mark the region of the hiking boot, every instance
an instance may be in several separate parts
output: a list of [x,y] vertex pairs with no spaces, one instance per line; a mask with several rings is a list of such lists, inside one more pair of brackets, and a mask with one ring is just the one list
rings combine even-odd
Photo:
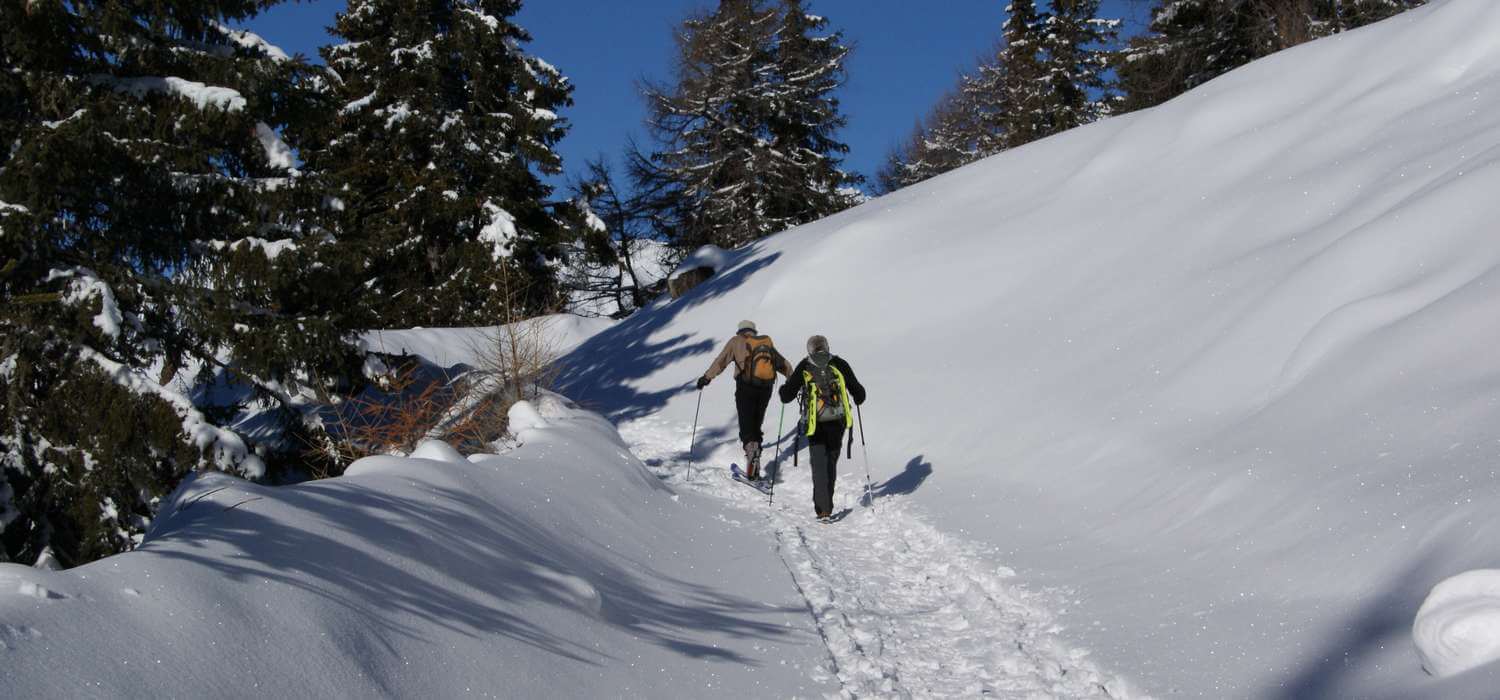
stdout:
[[752,480],[757,480],[760,478],[759,469],[759,462],[761,450],[759,442],[747,442],[744,446],[747,462],[747,468],[746,473],[748,478]]

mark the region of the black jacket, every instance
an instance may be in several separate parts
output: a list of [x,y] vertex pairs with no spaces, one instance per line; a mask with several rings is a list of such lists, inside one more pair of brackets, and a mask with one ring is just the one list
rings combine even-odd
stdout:
[[[796,399],[806,382],[805,372],[809,370],[810,360],[804,357],[793,370],[791,374],[779,390],[780,398],[783,403],[789,403]],[[846,387],[852,400],[857,405],[861,405],[866,397],[866,390],[859,382],[847,361],[838,356],[833,356],[830,360],[829,364],[837,369],[843,375]]]

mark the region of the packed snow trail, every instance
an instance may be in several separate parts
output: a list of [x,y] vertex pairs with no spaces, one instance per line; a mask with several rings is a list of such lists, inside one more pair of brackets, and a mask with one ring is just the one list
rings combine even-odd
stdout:
[[[649,416],[620,426],[621,434],[644,463],[675,488],[689,488],[723,498],[747,513],[743,520],[729,520],[750,532],[745,545],[775,547],[817,626],[828,653],[819,671],[836,679],[846,697],[912,697],[961,696],[1105,698],[1139,697],[1121,680],[1099,670],[1084,653],[1063,643],[1047,600],[1006,581],[1014,572],[990,563],[982,552],[931,527],[900,497],[880,497],[872,510],[865,501],[865,475],[860,456],[841,460],[834,512],[839,521],[826,525],[813,520],[810,479],[805,458],[795,468],[785,453],[774,501],[729,478],[728,464],[743,459],[734,446],[698,447],[690,468],[685,450],[691,432],[689,427]],[[765,459],[768,467],[773,456],[768,445]]]

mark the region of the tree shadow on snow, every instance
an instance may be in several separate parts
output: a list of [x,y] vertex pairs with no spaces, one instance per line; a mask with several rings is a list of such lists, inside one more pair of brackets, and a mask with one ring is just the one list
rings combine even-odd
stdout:
[[[779,257],[780,253],[764,254],[762,244],[753,245],[729,252],[725,268],[678,299],[661,301],[628,317],[588,340],[559,360],[562,371],[557,383],[559,391],[588,408],[602,413],[615,423],[648,416],[658,411],[674,396],[692,392],[697,375],[685,376],[681,384],[673,388],[655,391],[642,391],[629,385],[651,376],[667,366],[687,358],[715,353],[727,336],[697,339],[692,335],[684,334],[653,342],[649,338],[666,327],[682,312],[731,292]],[[725,319],[726,328],[737,319]]]
[[[1360,607],[1347,617],[1341,632],[1326,641],[1321,650],[1311,654],[1303,668],[1282,685],[1276,697],[1286,700],[1298,700],[1306,698],[1344,697],[1366,693],[1348,685],[1372,657],[1393,645],[1411,646],[1411,630],[1417,611],[1429,590],[1444,576],[1437,576],[1437,562],[1443,559],[1442,547],[1434,547],[1416,559],[1380,591],[1372,591]],[[1410,655],[1411,673],[1417,676],[1424,674],[1414,650]],[[1388,697],[1400,697],[1405,693],[1398,691]]]
[[[503,636],[565,659],[594,666],[616,659],[607,649],[582,646],[521,615],[543,609],[543,620],[565,619],[561,608],[575,611],[688,657],[756,665],[759,661],[690,639],[682,630],[709,630],[736,638],[779,639],[791,633],[783,625],[764,620],[766,615],[795,611],[729,595],[661,573],[648,561],[629,560],[622,555],[591,556],[579,542],[593,539],[571,527],[545,527],[511,515],[477,496],[454,488],[432,487],[430,500],[398,498],[341,483],[328,481],[275,489],[275,517],[257,513],[253,495],[264,488],[233,481],[220,500],[185,504],[157,527],[138,553],[192,562],[249,585],[275,582],[303,590],[356,614],[369,633],[330,635],[331,642],[353,658],[376,660],[379,651],[396,656],[391,638],[405,637],[427,641],[422,626],[435,625],[467,637]],[[599,593],[600,607],[558,580],[583,579]],[[368,553],[342,543],[343,538],[379,543],[384,550]],[[363,665],[384,688],[387,665],[374,660]],[[187,529],[192,536],[158,541],[164,534]],[[404,623],[392,611],[423,621],[422,625]],[[412,560],[432,565],[404,568],[397,563]],[[596,551],[612,551],[600,543]]]

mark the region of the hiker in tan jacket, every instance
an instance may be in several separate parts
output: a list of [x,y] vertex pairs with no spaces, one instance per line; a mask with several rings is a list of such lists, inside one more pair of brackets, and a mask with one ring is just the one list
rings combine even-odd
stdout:
[[696,383],[700,391],[732,363],[737,367],[734,375],[736,382],[735,397],[739,421],[739,435],[747,460],[746,478],[759,480],[759,462],[763,438],[762,425],[776,379],[777,373],[790,377],[792,366],[777,350],[768,336],[758,335],[753,321],[745,320],[738,325],[736,335],[730,339],[705,373]]

